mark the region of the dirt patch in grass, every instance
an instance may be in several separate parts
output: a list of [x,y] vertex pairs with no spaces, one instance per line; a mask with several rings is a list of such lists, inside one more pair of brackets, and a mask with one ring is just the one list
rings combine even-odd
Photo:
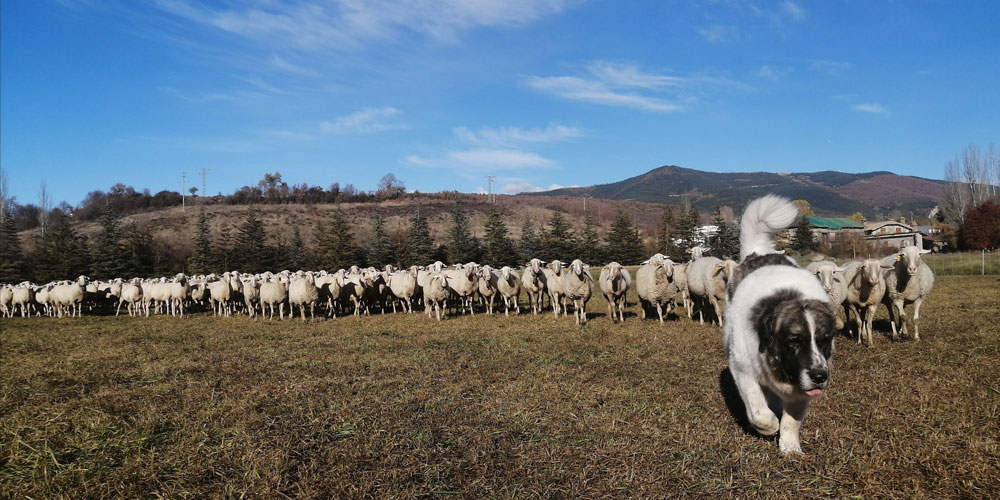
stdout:
[[775,443],[745,430],[726,395],[725,360],[717,327],[676,318],[662,325],[632,317],[623,325],[612,324],[599,297],[589,304],[595,319],[580,329],[571,319],[545,315],[456,317],[439,323],[419,314],[275,322],[193,315],[183,320],[165,318],[0,319],[0,489],[5,496],[42,498],[159,497],[354,498],[358,497],[569,498],[627,497],[778,498],[987,498],[1000,491],[1000,380],[999,283],[995,277],[940,277],[921,319],[921,342],[889,342],[884,321],[874,348],[862,348],[846,337],[837,340],[832,388],[814,402],[801,434],[805,458],[783,458]]

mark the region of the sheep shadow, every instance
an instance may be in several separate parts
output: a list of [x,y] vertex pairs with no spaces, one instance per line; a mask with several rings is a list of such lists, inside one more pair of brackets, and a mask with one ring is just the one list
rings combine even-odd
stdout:
[[[719,389],[727,409],[734,421],[741,429],[746,434],[757,438],[764,441],[772,441],[776,438],[777,434],[773,436],[764,436],[757,432],[751,424],[747,415],[746,408],[741,397],[730,369],[727,367],[720,372],[719,379]],[[780,409],[773,406],[769,397],[769,406],[780,419],[781,414]]]

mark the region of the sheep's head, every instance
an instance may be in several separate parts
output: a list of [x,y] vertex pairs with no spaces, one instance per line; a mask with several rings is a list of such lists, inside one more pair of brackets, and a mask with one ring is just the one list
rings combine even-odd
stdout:
[[86,287],[89,283],[89,279],[85,276],[82,275],[77,278],[76,283],[82,287]]
[[704,248],[699,246],[694,246],[689,251],[692,260],[696,260],[702,258],[704,253]]
[[834,274],[837,272],[842,272],[845,268],[836,266],[833,262],[824,262],[817,267],[815,274],[826,292],[830,292],[832,290],[835,279]]
[[620,263],[616,262],[611,262],[603,268],[607,270],[607,276],[610,281],[615,281],[621,277],[621,271],[622,267]]
[[921,255],[930,253],[930,250],[922,250],[915,246],[904,246],[897,255],[896,260],[903,262],[909,275],[913,275],[916,274],[922,262]]
[[529,261],[528,266],[534,274],[538,274],[541,270],[541,267],[546,263],[537,258],[533,258]]
[[655,268],[662,269],[667,278],[671,278],[675,271],[675,263],[668,258],[664,257],[657,260],[654,264]]
[[501,278],[505,281],[509,281],[510,280],[511,268],[508,266],[503,266],[500,271]]
[[487,280],[491,278],[493,270],[490,265],[485,265],[480,268],[479,273],[480,274],[482,278],[487,279]]
[[723,276],[724,281],[728,282],[731,278],[737,266],[737,263],[730,259],[728,259],[716,265],[714,274],[717,276]]
[[547,266],[557,275],[561,275],[563,267],[566,266],[561,261],[557,260],[552,260]]
[[882,266],[879,260],[875,259],[866,259],[861,264],[858,270],[858,273],[863,281],[868,284],[873,285],[878,283],[881,277],[881,270],[887,268],[891,268],[891,266]]
[[571,271],[578,276],[582,276],[586,270],[586,265],[579,259],[574,259],[570,266]]

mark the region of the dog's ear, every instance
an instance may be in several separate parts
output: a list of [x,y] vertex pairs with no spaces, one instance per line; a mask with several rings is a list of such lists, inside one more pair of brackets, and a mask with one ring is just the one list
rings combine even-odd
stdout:
[[774,307],[765,314],[758,314],[755,323],[755,328],[757,332],[759,343],[758,348],[758,352],[762,353],[766,351],[773,340],[778,327],[779,317],[775,314]]

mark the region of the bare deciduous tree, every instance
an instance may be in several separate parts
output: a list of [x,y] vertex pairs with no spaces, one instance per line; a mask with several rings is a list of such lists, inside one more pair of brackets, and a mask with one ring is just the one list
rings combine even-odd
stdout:
[[984,152],[975,144],[967,146],[962,153],[945,165],[946,199],[943,207],[945,215],[949,222],[958,225],[963,224],[966,211],[1000,195],[997,184],[1000,184],[1000,155],[993,144]]
[[47,182],[43,180],[40,187],[39,194],[39,208],[38,219],[42,236],[46,234],[49,224],[50,213],[52,208],[52,199],[47,187]]

